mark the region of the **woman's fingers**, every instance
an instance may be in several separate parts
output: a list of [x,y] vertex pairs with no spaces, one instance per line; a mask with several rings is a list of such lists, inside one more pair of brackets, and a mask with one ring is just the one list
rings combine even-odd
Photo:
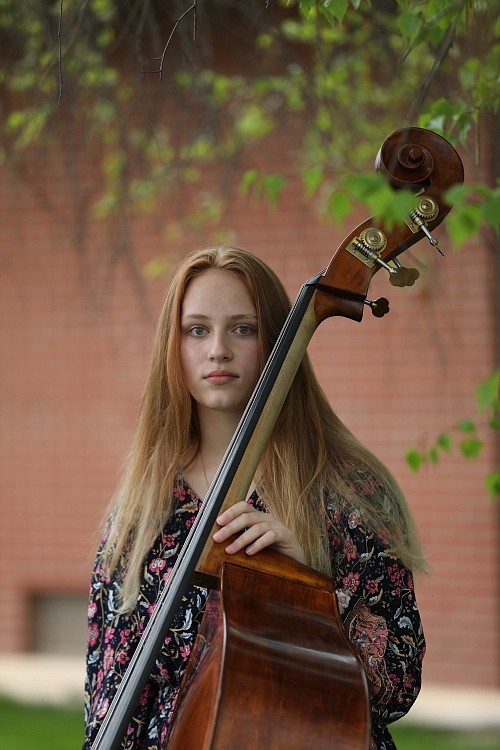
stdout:
[[226,552],[232,554],[244,549],[247,554],[253,555],[267,547],[272,547],[300,562],[305,562],[303,550],[292,531],[285,526],[271,514],[267,514],[256,510],[246,502],[239,502],[220,515],[216,522],[222,527],[212,536],[216,542],[223,542],[233,535],[238,535],[226,548]]
[[[238,534],[236,537],[226,548],[229,553],[233,553],[245,548],[249,554],[251,554],[266,546],[273,544],[278,540],[276,531],[263,523],[256,523],[242,529],[238,535],[239,529],[234,529],[231,533],[227,534],[227,527],[214,535],[215,541],[224,541],[234,534]],[[265,538],[268,544],[258,544],[257,541]]]
[[217,522],[221,527],[214,537],[218,541],[224,541],[232,535],[240,532],[246,528],[253,526],[264,521],[268,515],[256,510],[246,502],[241,502],[236,504],[227,510],[217,518]]

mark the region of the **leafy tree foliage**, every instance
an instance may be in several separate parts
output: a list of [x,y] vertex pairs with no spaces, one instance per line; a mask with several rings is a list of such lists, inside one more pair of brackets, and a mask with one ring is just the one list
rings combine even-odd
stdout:
[[[51,137],[59,111],[77,105],[84,131],[107,147],[102,169],[108,186],[95,210],[101,217],[127,204],[139,210],[152,205],[159,190],[166,190],[180,180],[196,181],[200,167],[215,158],[229,160],[249,144],[266,140],[281,127],[296,127],[302,136],[300,165],[307,197],[322,189],[326,208],[337,221],[345,218],[353,200],[365,200],[380,209],[392,204],[386,197],[387,187],[372,176],[344,183],[345,178],[369,166],[384,135],[404,123],[426,126],[465,145],[478,136],[481,119],[498,115],[500,54],[498,34],[500,0],[297,0],[203,3],[175,0],[168,3],[127,0],[0,0],[0,31],[4,53],[0,79],[4,94],[4,134],[8,138],[0,156],[5,160]],[[468,186],[452,194],[458,209],[449,220],[453,241],[458,246],[484,222],[498,230],[500,219],[500,193],[493,174],[486,184]],[[148,82],[157,77],[164,81],[158,98],[191,102],[201,113],[198,126],[179,140],[166,120],[149,125],[130,117]],[[252,59],[252,76],[239,68],[235,57],[232,73],[222,73],[214,63],[219,46],[225,43],[220,29],[236,20],[241,30],[252,19],[244,40],[247,59]],[[242,176],[242,189],[256,191],[275,202],[286,183],[285,176],[253,172]],[[127,180],[131,161],[143,164],[142,175]]]
[[[64,127],[77,127],[83,146],[100,155],[98,200],[80,191],[80,214],[120,226],[115,254],[134,262],[126,221],[131,214],[151,210],[179,184],[196,185],[212,161],[225,165],[243,192],[277,203],[291,175],[258,162],[241,172],[241,156],[277,137],[284,128],[297,134],[297,165],[304,187],[304,200],[312,200],[328,218],[342,223],[359,201],[392,220],[405,211],[405,196],[395,195],[380,176],[371,172],[373,157],[386,134],[408,123],[428,128],[473,151],[483,164],[484,181],[452,189],[449,198],[455,207],[446,224],[455,247],[482,231],[488,233],[497,256],[500,224],[500,190],[496,162],[483,148],[483,141],[498,141],[500,93],[500,0],[214,0],[201,3],[193,0],[0,0],[0,102],[3,132],[0,159],[8,168],[21,169],[26,150],[47,147],[64,136]],[[192,208],[185,206],[183,220],[193,226],[218,223],[226,208],[223,190],[213,189]],[[451,447],[452,439],[446,432],[429,449],[408,451],[408,462],[415,468],[425,460],[435,461]],[[455,429],[464,436],[459,446],[464,455],[475,455],[481,448],[475,424],[463,422]],[[491,427],[498,428],[498,373],[489,380]],[[173,103],[189,108],[190,119],[181,125],[170,114]],[[162,271],[162,259],[154,259],[145,271],[153,275]],[[499,475],[488,480],[491,494],[499,494]],[[230,47],[231,65],[221,64],[221,52]]]
[[[406,457],[411,470],[418,471],[425,462],[437,465],[444,453],[451,453],[455,446],[464,458],[473,459],[479,456],[483,448],[485,437],[485,431],[489,428],[493,430],[500,430],[500,370],[495,370],[488,378],[477,385],[476,392],[476,398],[478,409],[486,418],[480,423],[468,418],[461,419],[452,429],[441,433],[433,443],[424,447],[413,446],[407,450]],[[487,475],[485,479],[488,492],[492,498],[500,497],[500,471],[496,470]]]

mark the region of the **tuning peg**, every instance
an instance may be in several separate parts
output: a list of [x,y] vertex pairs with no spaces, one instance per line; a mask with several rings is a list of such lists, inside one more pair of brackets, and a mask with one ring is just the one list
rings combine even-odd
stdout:
[[381,318],[390,311],[389,302],[386,298],[382,297],[376,300],[364,300],[364,303],[371,308],[372,314],[376,317]]
[[414,268],[407,268],[400,266],[396,268],[392,269],[390,276],[390,282],[393,286],[402,287],[413,285],[420,275],[418,270]]
[[439,246],[438,241],[428,230],[425,225],[422,224],[421,228],[423,232],[426,236],[432,246],[443,256],[444,256],[444,254],[442,250],[441,250]]
[[362,231],[358,237],[354,237],[348,245],[346,249],[365,264],[371,268],[375,263],[388,271],[390,276],[390,280],[392,285],[401,287],[413,285],[419,275],[418,269],[409,269],[403,268],[397,259],[393,260],[394,265],[391,265],[380,257],[380,253],[384,250],[387,244],[387,238],[379,229],[371,227]]
[[438,207],[435,201],[427,196],[425,196],[420,199],[418,204],[414,211],[410,214],[410,219],[407,223],[412,232],[416,233],[417,231],[422,230],[432,246],[442,255],[444,254],[439,247],[438,241],[427,228],[427,223],[437,217],[439,213]]
[[409,286],[413,285],[420,275],[418,270],[414,268],[404,268],[397,259],[393,259],[394,266],[378,258],[374,261],[388,271],[390,283],[394,286],[401,287]]

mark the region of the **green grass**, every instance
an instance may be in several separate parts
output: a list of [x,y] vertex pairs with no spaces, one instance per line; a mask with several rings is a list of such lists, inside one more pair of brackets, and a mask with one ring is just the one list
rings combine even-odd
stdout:
[[[82,707],[62,708],[18,703],[6,698],[0,698],[0,746],[2,750],[80,750],[83,738]],[[453,732],[428,729],[402,723],[393,726],[392,731],[399,750],[500,750],[500,732]]]
[[0,698],[0,747],[4,750],[78,750],[83,744],[83,714],[81,708],[62,708],[50,706],[17,703],[5,698]]
[[419,727],[406,723],[399,723],[390,728],[398,750],[500,750],[500,731],[478,731],[464,730],[448,731]]

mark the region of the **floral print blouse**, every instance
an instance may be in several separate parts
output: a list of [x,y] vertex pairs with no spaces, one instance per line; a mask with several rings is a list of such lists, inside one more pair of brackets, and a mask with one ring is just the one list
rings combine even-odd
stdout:
[[[406,714],[418,695],[425,645],[410,572],[391,554],[385,541],[367,527],[357,509],[341,510],[333,503],[327,507],[327,524],[335,578],[334,583],[343,624],[364,665],[369,685],[372,709],[372,736],[370,750],[395,750],[387,725]],[[116,612],[118,581],[103,569],[99,552],[91,579],[88,619],[88,642],[85,705],[86,737],[83,750],[89,750],[150,616],[160,591],[195,518],[202,501],[185,482],[181,481],[175,491],[175,510],[145,559],[138,603],[134,611],[123,615]],[[167,742],[180,683],[192,650],[207,598],[206,589],[192,587],[186,594],[159,654],[149,681],[145,687],[122,745],[125,750],[163,750]],[[364,494],[384,492],[384,488],[374,479],[366,481],[361,490]],[[254,492],[248,502],[261,511],[266,510]]]

